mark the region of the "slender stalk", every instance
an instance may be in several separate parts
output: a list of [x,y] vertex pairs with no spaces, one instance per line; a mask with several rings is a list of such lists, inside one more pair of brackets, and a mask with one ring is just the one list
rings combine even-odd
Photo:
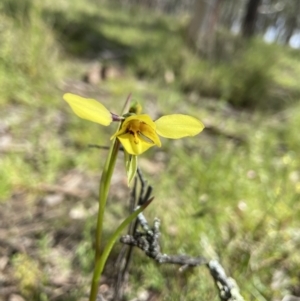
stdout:
[[100,182],[99,193],[99,206],[98,211],[96,232],[95,247],[95,267],[91,287],[90,296],[89,301],[95,301],[97,297],[98,288],[98,284],[101,276],[101,271],[99,274],[99,269],[95,269],[99,264],[101,257],[101,243],[103,228],[104,213],[108,194],[112,176],[115,165],[120,144],[118,140],[115,139],[109,151],[101,178]]
[[[99,191],[99,206],[98,211],[96,232],[95,247],[95,266],[91,286],[89,301],[96,301],[97,297],[99,281],[101,276],[106,259],[112,247],[112,245],[103,261],[101,253],[101,247],[103,227],[104,215],[106,203],[111,181],[112,176],[119,151],[120,143],[118,139],[114,139],[110,148],[101,177]],[[131,94],[129,94],[124,106],[122,113],[124,113],[128,106],[131,99]]]
[[99,192],[99,206],[97,222],[96,235],[96,258],[100,256],[101,248],[101,241],[103,226],[103,220],[105,208],[111,180],[115,165],[120,144],[119,140],[115,139],[114,143],[113,143],[109,153],[107,159],[102,175],[100,183]]

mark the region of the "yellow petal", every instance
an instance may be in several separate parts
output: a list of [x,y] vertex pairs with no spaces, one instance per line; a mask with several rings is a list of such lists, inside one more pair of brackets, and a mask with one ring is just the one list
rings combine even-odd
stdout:
[[123,146],[128,153],[132,155],[139,155],[146,151],[147,150],[152,146],[155,145],[146,142],[139,139],[138,143],[135,143],[133,134],[128,133],[126,133],[122,135],[117,137],[120,141]]
[[111,140],[126,133],[130,131],[130,130],[136,132],[140,139],[146,142],[151,144],[155,144],[159,147],[161,147],[161,143],[159,138],[155,130],[156,126],[156,125],[153,121],[148,115],[144,114],[142,115],[134,115],[127,118],[125,120],[122,124],[121,129],[114,134],[111,138]]
[[112,116],[110,112],[100,103],[97,101],[93,99],[84,98],[70,93],[65,93],[67,94],[64,94],[63,98],[71,107],[75,114],[81,118],[98,123],[102,125],[107,126],[112,122]]
[[179,114],[175,114],[173,115],[167,115],[162,117],[155,121],[157,134],[163,137],[173,139],[177,139],[188,136],[192,136],[196,135],[201,132],[204,128],[203,123],[197,119],[191,116]]

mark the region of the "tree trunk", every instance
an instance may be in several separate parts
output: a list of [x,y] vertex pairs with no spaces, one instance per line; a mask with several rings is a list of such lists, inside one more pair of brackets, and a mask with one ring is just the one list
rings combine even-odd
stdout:
[[260,4],[261,0],[248,0],[248,2],[246,6],[246,10],[244,16],[242,27],[242,35],[247,38],[252,37],[255,33],[255,26],[258,14],[258,8]]
[[193,44],[196,48],[206,55],[210,55],[212,52],[215,39],[215,35],[218,21],[220,0],[209,0],[211,1],[198,0],[195,6],[194,15],[189,26],[188,31],[188,36],[189,42]]
[[284,41],[287,45],[288,44],[292,36],[297,28],[298,18],[300,7],[300,1],[298,0],[297,0],[291,8],[288,13],[288,16],[286,17],[285,28]]

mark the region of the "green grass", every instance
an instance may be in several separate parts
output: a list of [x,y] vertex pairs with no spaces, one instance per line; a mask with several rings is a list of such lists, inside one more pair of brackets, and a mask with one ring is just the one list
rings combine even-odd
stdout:
[[[158,216],[162,223],[162,246],[165,253],[199,255],[219,259],[228,274],[235,278],[246,300],[263,300],[282,299],[285,294],[295,292],[299,287],[298,268],[300,263],[299,248],[299,224],[300,164],[298,158],[299,149],[300,105],[295,101],[299,99],[299,79],[300,66],[297,53],[284,48],[255,41],[248,48],[242,47],[225,62],[209,62],[198,56],[184,44],[184,22],[136,8],[113,9],[112,4],[78,1],[64,1],[28,1],[22,6],[16,5],[17,1],[4,1],[0,9],[1,24],[0,75],[0,142],[9,145],[0,152],[0,199],[3,210],[21,196],[27,222],[34,223],[42,199],[50,193],[37,188],[42,184],[60,185],[73,171],[92,179],[87,185],[97,184],[106,153],[86,147],[89,143],[108,145],[115,128],[105,128],[77,118],[62,100],[62,95],[65,91],[84,94],[98,99],[115,112],[119,112],[129,92],[133,92],[133,100],[139,100],[153,119],[161,115],[181,112],[199,117],[209,127],[200,136],[176,141],[162,139],[162,149],[153,148],[139,159],[148,182],[154,187],[155,203],[146,210],[149,221]],[[50,283],[49,266],[76,274],[82,280],[73,293],[65,292],[61,300],[78,300],[87,292],[93,258],[91,238],[95,228],[95,195],[91,194],[84,200],[64,195],[64,202],[60,207],[48,208],[49,214],[44,216],[46,235],[33,237],[33,251],[26,256],[19,251],[9,262],[12,278],[19,286],[20,294],[24,286],[18,275],[34,260],[33,276],[43,278],[43,287],[26,286],[25,297],[31,294],[31,298],[49,300],[51,295],[45,288]],[[180,273],[177,267],[159,266],[135,250],[130,276],[129,299],[136,297],[138,291],[151,290],[162,300],[195,300],[201,296],[203,300],[218,300],[218,294],[204,266]],[[80,82],[88,62],[98,60],[98,54],[108,49],[121,57],[118,62],[124,69],[125,76],[102,82],[96,88]],[[120,159],[112,196],[108,206],[105,237],[124,216],[128,194],[124,168]],[[86,209],[88,220],[73,221],[69,216],[72,208]],[[167,84],[164,77],[167,70],[174,73],[174,82]],[[274,286],[276,275],[284,275],[280,285]],[[121,246],[117,246],[111,257],[116,257]],[[56,254],[58,259],[52,263],[50,254]],[[65,263],[62,250],[69,251]],[[272,109],[272,113],[260,109],[265,107]],[[73,85],[65,84],[66,80],[72,81]],[[97,186],[90,189],[97,194]]]

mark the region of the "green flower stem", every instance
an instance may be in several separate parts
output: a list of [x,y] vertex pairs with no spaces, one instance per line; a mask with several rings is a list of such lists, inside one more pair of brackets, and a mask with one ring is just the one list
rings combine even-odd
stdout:
[[[96,248],[95,260],[97,261],[101,254],[101,241],[103,226],[103,220],[105,208],[106,203],[109,190],[112,176],[120,146],[120,141],[115,138],[112,142],[105,164],[102,174],[100,182],[99,193],[99,205],[97,222],[96,235],[96,245],[95,250]],[[128,108],[131,97],[130,93],[124,105],[122,112],[124,113]],[[117,131],[119,131],[122,125],[120,124]]]
[[[95,245],[95,265],[91,287],[89,301],[96,301],[97,298],[99,281],[103,270],[104,265],[113,245],[115,240],[112,241],[112,245],[109,249],[105,248],[103,254],[101,256],[101,243],[103,228],[104,215],[106,203],[111,181],[112,176],[119,151],[120,143],[118,139],[114,139],[110,148],[109,153],[106,160],[103,172],[101,178],[99,190],[99,204],[97,221]],[[131,98],[131,94],[129,94],[122,111],[124,113],[128,108]],[[120,129],[121,125],[120,123],[118,130]],[[114,236],[114,234],[110,240],[111,241]]]
[[103,220],[106,203],[109,190],[112,176],[114,169],[117,157],[119,151],[120,143],[118,139],[115,139],[112,145],[105,164],[100,183],[99,194],[99,206],[97,222],[96,235],[96,258],[100,256],[101,252],[101,241],[103,226]]
[[115,139],[113,142],[108,155],[101,178],[99,192],[99,204],[97,222],[96,234],[95,257],[95,266],[91,288],[89,301],[95,301],[97,297],[98,288],[98,284],[101,276],[101,270],[95,268],[100,264],[101,256],[101,241],[103,229],[103,224],[105,207],[110,186],[112,176],[116,161],[119,150],[120,143],[118,139]]
[[[140,213],[152,202],[153,198],[149,199],[149,200],[136,210],[122,222],[110,238],[105,248],[104,249],[99,261],[96,262],[95,270],[93,280],[93,286],[98,287],[98,284],[106,262],[109,255],[116,241],[119,237],[122,232],[138,215]],[[96,292],[96,298],[97,296],[97,290]]]

